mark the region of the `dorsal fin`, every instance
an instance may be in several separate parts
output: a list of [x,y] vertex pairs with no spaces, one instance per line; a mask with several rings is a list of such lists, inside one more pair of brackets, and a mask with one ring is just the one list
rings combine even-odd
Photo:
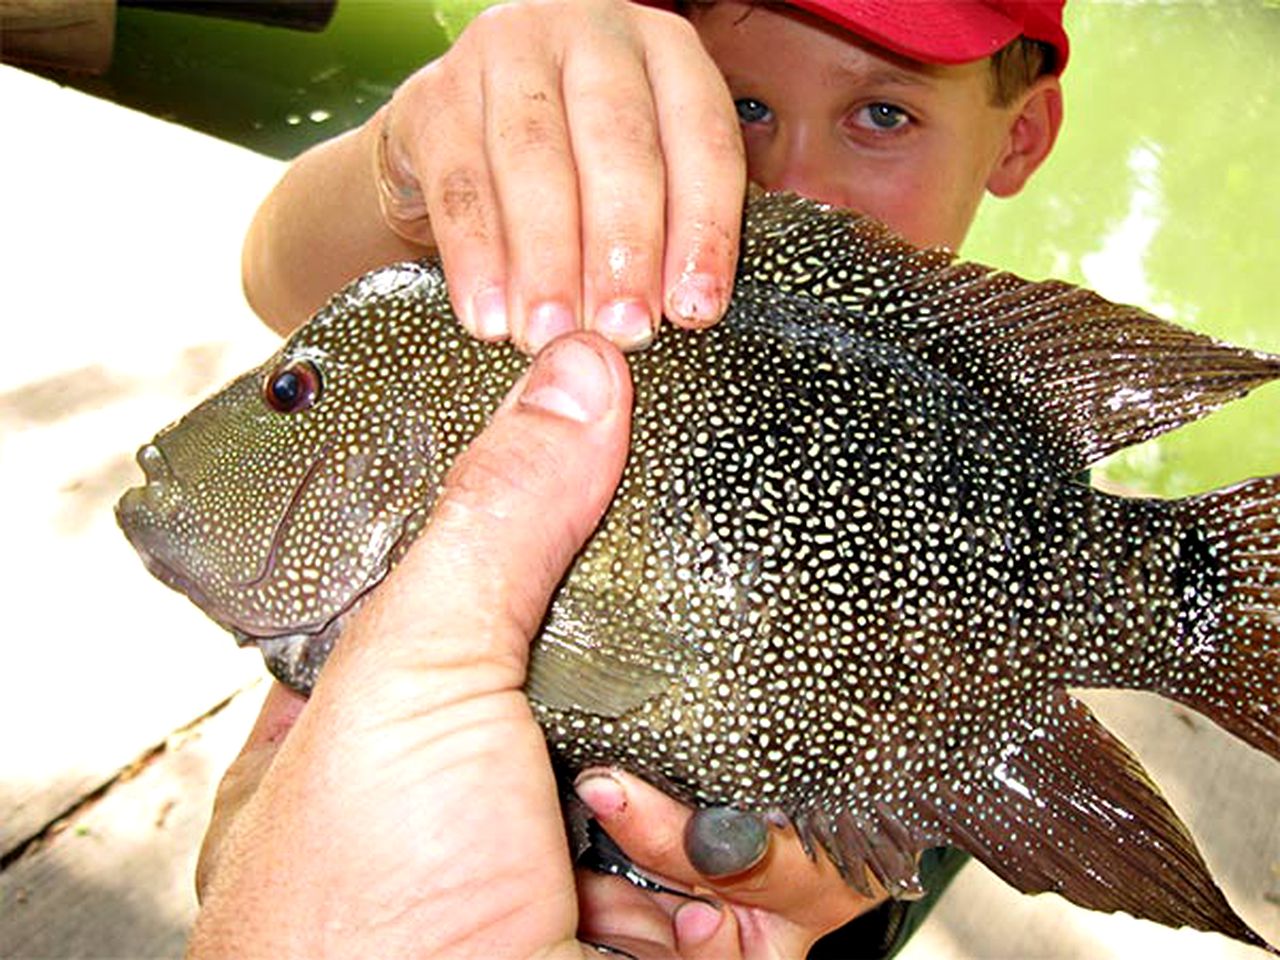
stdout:
[[1059,281],[1032,282],[976,264],[956,261],[946,250],[915,248],[873,219],[834,209],[787,194],[756,194],[748,205],[738,282],[740,289],[757,281],[787,297],[810,299],[825,306],[814,317],[825,324],[835,320],[860,335],[896,343],[970,388],[1044,436],[1060,468],[1073,474],[1109,454],[1199,418],[1223,404],[1280,375],[1280,357],[1236,348],[1163,321],[1137,308],[1114,304],[1091,292]]

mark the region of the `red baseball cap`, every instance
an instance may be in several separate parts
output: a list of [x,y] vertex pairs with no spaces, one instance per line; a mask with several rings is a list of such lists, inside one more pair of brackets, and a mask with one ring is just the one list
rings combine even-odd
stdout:
[[1049,44],[1055,51],[1052,73],[1061,74],[1068,60],[1069,42],[1061,21],[1065,0],[787,0],[788,4],[811,13],[891,51],[914,60],[934,64],[959,64],[988,57],[1020,36]]

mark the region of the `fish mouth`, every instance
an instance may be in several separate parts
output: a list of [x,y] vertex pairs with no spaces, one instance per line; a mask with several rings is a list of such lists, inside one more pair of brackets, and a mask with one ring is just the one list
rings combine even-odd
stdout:
[[167,517],[173,513],[172,506],[166,505],[165,499],[178,477],[160,447],[152,441],[138,449],[134,459],[145,476],[145,485],[129,488],[118,502],[115,509],[117,519],[130,541],[137,545],[132,536],[133,520],[126,521],[126,518],[138,518],[148,515]]
[[134,458],[145,476],[146,484],[127,489],[115,505],[114,512],[119,527],[151,573],[167,585],[193,596],[199,592],[199,587],[162,559],[168,540],[164,527],[178,514],[178,502],[172,495],[172,487],[178,478],[160,447],[153,442],[140,447]]
[[[150,574],[170,588],[185,595],[205,613],[226,629],[232,629],[213,600],[196,580],[168,558],[174,555],[175,547],[165,525],[181,512],[172,505],[163,503],[164,490],[156,487],[152,472],[145,467],[149,481],[147,485],[128,489],[116,504],[114,512],[118,525]],[[163,462],[163,457],[154,445],[150,444],[142,450],[154,450],[159,456],[157,463]],[[175,476],[170,470],[165,478],[172,480]],[[143,451],[138,451],[141,464]]]
[[118,525],[143,562],[148,572],[167,586],[185,595],[203,611],[222,626],[228,626],[218,615],[216,605],[196,581],[165,559],[165,555],[172,552],[172,548],[166,549],[168,538],[163,529],[152,521],[148,513],[150,505],[149,486],[132,488],[125,493],[115,507],[115,514]]
[[149,442],[137,450],[135,459],[149,484],[171,482],[176,478],[175,472],[165,456],[162,449],[154,442]]
[[[180,480],[160,445],[150,441],[138,450],[135,458],[145,477],[145,484],[127,489],[115,506],[114,512],[118,525],[150,574],[170,588],[188,597],[199,609],[244,644],[275,635],[322,633],[331,621],[287,625],[255,623],[229,614],[225,608],[178,559],[181,552],[171,531],[182,527],[189,512],[178,493]],[[319,458],[309,468],[291,497],[261,568],[248,579],[231,583],[236,589],[250,589],[265,580],[275,568],[279,544],[294,508],[317,468]]]
[[239,646],[256,645],[276,637],[321,635],[330,629],[331,624],[357,604],[366,591],[360,591],[332,617],[323,621],[294,624],[263,624],[229,614],[223,605],[208,593],[198,580],[168,558],[173,552],[166,533],[158,527],[137,523],[133,518],[138,515],[129,509],[135,494],[142,496],[146,488],[135,488],[126,492],[116,507],[116,519],[122,531],[142,560],[149,573],[168,587],[184,595],[207,616],[221,627],[234,635]]

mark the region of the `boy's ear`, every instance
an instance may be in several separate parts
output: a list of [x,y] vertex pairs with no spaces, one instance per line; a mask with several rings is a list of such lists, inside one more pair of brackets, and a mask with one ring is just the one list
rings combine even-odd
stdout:
[[1063,102],[1060,84],[1057,76],[1041,76],[1021,96],[1016,107],[1011,113],[1005,148],[991,172],[986,184],[988,191],[997,197],[1009,197],[1019,192],[1030,177],[1048,156],[1055,142],[1063,120]]

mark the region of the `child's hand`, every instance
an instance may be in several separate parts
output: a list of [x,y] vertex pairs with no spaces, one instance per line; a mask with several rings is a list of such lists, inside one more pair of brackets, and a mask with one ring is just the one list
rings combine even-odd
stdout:
[[380,203],[388,226],[405,239],[440,249],[456,310],[469,331],[488,340],[511,336],[522,349],[533,353],[560,333],[577,328],[595,329],[625,349],[647,345],[663,312],[681,326],[704,326],[720,319],[730,295],[745,185],[745,164],[736,113],[723,80],[688,23],[681,18],[621,0],[541,0],[491,8],[468,27],[448,53],[407,80],[372,122]]

